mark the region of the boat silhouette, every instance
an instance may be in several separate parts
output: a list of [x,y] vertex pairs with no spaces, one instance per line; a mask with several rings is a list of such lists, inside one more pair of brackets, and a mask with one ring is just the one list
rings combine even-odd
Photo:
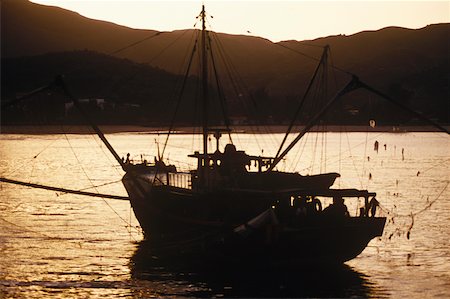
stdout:
[[[382,235],[386,218],[376,216],[376,193],[365,190],[330,188],[340,175],[334,172],[305,176],[299,174],[275,170],[277,164],[326,111],[331,102],[315,115],[291,145],[274,157],[248,155],[230,142],[221,150],[219,138],[230,130],[228,126],[224,128],[210,128],[208,118],[209,93],[208,86],[208,63],[209,59],[208,32],[206,28],[206,13],[203,5],[199,18],[202,22],[200,49],[201,53],[202,109],[202,133],[203,149],[188,156],[196,161],[197,168],[187,171],[178,171],[176,165],[167,165],[159,158],[153,163],[133,164],[127,161],[121,164],[126,173],[122,180],[129,196],[131,205],[145,236],[154,246],[154,255],[166,254],[179,255],[194,259],[197,257],[251,262],[266,261],[276,264],[300,262],[342,263],[355,257],[362,252],[371,239]],[[357,216],[351,216],[335,207],[345,206],[343,200],[364,198],[365,205]],[[355,76],[331,101],[359,86]],[[319,198],[333,198],[334,204],[329,208],[322,210],[322,203]],[[208,149],[208,140],[212,134],[216,139],[216,149]],[[254,165],[254,171],[249,171],[249,165]]]
[[[331,187],[341,174],[334,172],[305,175],[277,170],[277,166],[305,134],[311,130],[330,109],[334,103],[344,95],[357,89],[363,88],[407,110],[436,127],[447,132],[444,128],[366,84],[353,74],[348,82],[307,121],[290,144],[285,145],[287,137],[285,137],[275,156],[251,155],[238,148],[231,142],[221,149],[219,140],[223,134],[232,134],[231,123],[225,118],[222,127],[210,121],[209,61],[213,61],[211,51],[209,32],[206,28],[206,12],[203,5],[199,16],[202,26],[199,36],[199,48],[195,47],[192,52],[200,50],[201,95],[202,113],[201,119],[202,150],[190,154],[188,158],[195,159],[197,167],[183,172],[178,165],[166,164],[159,153],[153,162],[143,161],[137,164],[120,157],[99,128],[84,110],[80,102],[72,96],[62,76],[58,76],[52,83],[10,102],[2,104],[2,109],[48,89],[59,89],[72,100],[125,172],[122,181],[129,198],[64,189],[0,178],[0,181],[33,187],[84,195],[129,200],[135,215],[151,248],[154,256],[167,256],[204,261],[224,261],[256,263],[270,263],[275,265],[296,264],[341,264],[358,256],[371,240],[383,234],[386,218],[377,214],[378,203],[375,192],[357,189],[339,189]],[[364,202],[357,215],[349,215],[344,202],[363,198]],[[325,47],[311,82],[316,78],[317,72],[326,62],[329,48]],[[294,131],[294,121],[300,110],[300,106],[286,132],[286,136]],[[216,148],[210,148],[209,140],[212,135],[216,140]],[[330,206],[323,208],[325,200],[334,201]]]

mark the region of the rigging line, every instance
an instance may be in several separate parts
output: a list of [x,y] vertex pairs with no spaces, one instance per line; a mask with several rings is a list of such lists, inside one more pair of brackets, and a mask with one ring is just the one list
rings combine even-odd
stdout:
[[[55,87],[54,86],[56,82],[53,82],[48,85],[34,90],[29,93],[28,93],[9,102],[3,103],[2,103],[1,107],[2,109],[15,104],[15,103],[32,96],[37,93],[53,87]],[[159,32],[154,35],[146,38],[140,41],[138,41],[132,44],[109,53],[106,54],[108,55],[112,55],[138,44],[144,41],[152,38],[166,32]],[[77,65],[77,67],[75,67],[71,70],[67,72],[65,72],[65,76],[70,74],[75,73],[75,71],[82,69],[82,65]]]
[[[243,96],[240,96],[240,89],[246,90],[248,89],[245,89],[241,86],[241,82],[234,79],[233,75],[239,78],[239,74],[236,69],[228,55],[217,34],[213,33],[213,37],[216,41],[218,53],[224,65],[226,73],[231,84],[233,88],[235,95],[239,98]],[[253,104],[256,106],[256,103]]]
[[[296,161],[292,170],[296,170],[301,159],[308,143],[308,140],[311,135],[312,134],[307,134],[306,133],[305,138],[303,138],[299,147],[300,147],[299,151],[297,153],[293,161]],[[301,171],[304,171],[308,169],[307,167],[306,169],[302,169]]]
[[327,140],[326,125],[322,125],[324,126],[321,126],[321,131],[317,131],[319,132],[316,134],[320,134],[321,139],[321,143],[320,146],[321,146],[320,150],[320,154],[319,169],[320,173],[324,173],[326,170],[326,150]]
[[105,145],[121,167],[125,170],[125,165],[124,161],[120,158],[115,150],[106,138],[103,133],[84,109],[80,103],[77,98],[72,95],[64,81],[63,77],[61,75],[56,77],[54,84],[63,90],[63,94],[73,101],[74,105],[80,112],[83,117],[90,125],[95,132]]
[[[7,170],[4,172],[2,172],[2,175],[15,175],[16,173],[19,169],[22,170],[24,169],[23,165],[18,165],[14,167],[11,164],[11,168]],[[25,161],[26,164],[29,161]],[[32,159],[31,162],[33,162]]]
[[46,146],[33,157],[33,159],[35,159],[42,153],[55,143],[57,141],[61,138],[61,136],[57,136],[59,137],[55,139],[50,143]]
[[[236,86],[241,84],[236,84],[236,83],[231,74],[233,71],[236,75],[242,82],[245,89],[245,84],[239,74],[239,73],[234,66],[226,53],[223,46],[217,33],[213,31],[210,31],[215,39],[217,45],[219,56],[221,56],[231,83],[232,83],[234,89],[237,97],[239,98],[239,93]],[[217,83],[219,86],[218,75],[217,77],[218,72],[217,72],[213,55],[212,46],[211,42],[212,38],[209,38],[209,42],[211,51],[211,56],[212,60]],[[222,93],[223,98],[220,104],[222,105],[222,109],[226,108],[225,103],[225,97]],[[229,129],[229,118],[225,115],[226,111],[223,110],[225,121],[228,121],[227,129]],[[208,19],[206,19],[207,23],[212,30],[212,26]],[[229,139],[232,144],[231,131],[229,131]],[[256,103],[253,104],[256,106]],[[223,93],[223,88],[222,91]]]
[[[62,76],[57,76],[52,84],[54,86],[56,86],[63,90],[63,94],[70,98],[86,120],[91,126],[97,134],[101,139],[110,152],[115,158],[117,162],[121,165],[122,169],[126,170],[125,169],[125,165],[114,149],[108,141],[102,132],[89,116],[84,110],[77,99],[72,95],[66,85]],[[103,198],[103,200],[113,211],[118,217],[128,225],[130,225],[106,202]],[[78,158],[73,149],[67,137],[67,134],[63,133],[67,140],[71,149],[79,163],[80,163]],[[86,175],[92,185],[94,185],[87,175]],[[83,172],[85,172],[84,168],[82,167]]]
[[[341,159],[341,155],[345,153],[350,152],[350,149],[339,153],[337,156],[333,156],[327,159],[327,162],[331,160],[332,159],[338,158]],[[366,143],[366,141],[363,141],[358,144],[353,146],[352,149],[354,149]],[[380,136],[381,135],[385,134],[383,131],[375,136],[369,139],[369,140],[373,140]],[[341,131],[338,133],[347,133],[349,132]],[[340,126],[343,127],[345,130],[345,126]]]
[[32,163],[31,172],[29,176],[29,177],[30,183],[32,178],[33,178],[35,169],[35,162],[37,161],[33,160],[32,159]]
[[[244,81],[237,70],[229,56],[217,34],[213,32],[213,36],[215,40],[217,45],[218,52],[224,64],[225,68],[227,72],[228,78],[233,87],[235,93],[239,99],[240,90],[248,91],[249,90]],[[252,95],[246,92],[252,103],[254,108],[258,109],[258,106]],[[233,75],[238,79],[239,80],[234,80]]]
[[[193,152],[195,147],[196,148],[197,148],[196,141],[196,137],[198,126],[197,120],[199,119],[197,111],[198,107],[198,99],[199,87],[200,81],[199,76],[194,76],[195,84],[193,99],[193,108],[191,111],[192,118],[191,119],[193,120],[191,124],[192,125],[191,132],[190,137],[191,135],[191,141],[190,146],[191,152]],[[197,34],[197,38],[196,41],[198,40],[199,34]]]
[[322,173],[326,172],[326,162],[325,164],[326,158],[326,151],[327,139],[326,126],[325,124],[322,128],[321,137],[322,147],[321,145],[320,169],[320,173]]
[[[195,135],[199,126],[201,126],[199,123],[199,111],[197,111],[199,106],[198,103],[199,96],[200,76],[199,74],[194,75],[194,80],[193,78],[195,84],[193,89],[194,91],[193,100],[193,109],[190,109],[193,116],[192,118],[193,122],[190,124],[192,125],[191,130],[191,134],[192,138],[191,143],[191,149],[198,148],[194,145],[195,143]],[[200,52],[196,50],[199,38],[200,38],[200,33],[198,30],[194,30],[192,35],[195,39],[194,44],[189,61],[188,60],[188,65],[192,64],[194,57],[197,62],[201,61]],[[168,138],[163,147],[166,148],[168,143]],[[183,78],[183,81],[188,74],[189,70],[188,70]],[[181,97],[183,92],[179,92],[177,96]],[[173,113],[173,123],[175,120],[175,116]],[[169,134],[173,135],[173,131],[171,134],[169,129]],[[174,122],[173,127],[176,126]],[[189,69],[192,66],[188,66]]]
[[450,159],[447,159],[441,162],[439,162],[432,166],[424,170],[421,170],[420,172],[421,174],[425,173],[434,168],[439,167],[437,166],[448,167],[444,164],[449,161],[450,161]]
[[191,53],[190,49],[192,44],[192,48],[197,46],[198,40],[200,36],[199,32],[193,31],[192,32],[188,45],[186,48],[183,59],[183,62],[180,66],[178,73],[179,74],[183,73],[183,68],[187,67],[186,66],[186,61],[188,61],[189,55]]
[[120,176],[122,176],[122,172],[121,174],[118,169],[115,167],[114,166],[115,162],[114,164],[109,154],[107,154],[107,153],[102,145],[103,145],[92,133],[96,133],[94,132],[92,132],[92,128],[91,128],[88,126],[87,126],[91,132],[90,136],[91,135],[93,139],[97,144],[98,147],[100,148],[104,155],[112,165],[115,172]]
[[[191,43],[193,48],[196,47],[197,42],[198,38],[198,34],[196,34],[196,31],[192,31],[192,33],[189,41],[187,44],[186,50],[183,57],[182,62],[176,74],[180,74],[184,73],[186,65],[187,57],[188,59],[190,52],[191,54],[190,48]],[[170,98],[171,100],[175,98],[179,93],[180,85],[182,81],[179,77],[181,77],[177,75],[175,81],[173,93]],[[187,31],[183,32],[187,34]]]
[[[315,61],[320,61],[320,59],[318,59],[309,55],[299,51],[286,46],[278,43],[274,44],[284,48],[294,52],[307,58],[311,59]],[[351,76],[354,75],[350,72],[345,70],[334,65],[332,65],[332,68],[336,70]],[[327,45],[321,48],[328,47],[329,47],[329,45]]]
[[[338,161],[341,161],[341,155],[345,153],[350,152],[350,148],[349,150],[343,151],[343,152],[340,150],[338,155],[334,155],[326,159],[326,162],[332,161],[332,159],[338,158]],[[381,132],[376,135],[370,138],[369,140],[373,140],[377,138],[381,135],[385,134],[385,132]],[[366,143],[366,141],[364,141],[357,144],[352,147],[353,149],[358,147]],[[342,128],[346,129],[345,128],[345,126],[340,126],[341,131],[337,132],[340,134],[340,141],[341,139],[341,134],[347,132],[342,131]],[[305,169],[301,169],[301,171],[307,170],[309,168],[303,168]],[[308,136],[307,133],[306,136]],[[341,148],[341,143],[340,146]]]
[[237,78],[239,75],[235,69],[235,68],[225,50],[220,40],[217,35],[217,34],[213,33],[213,38],[214,38],[217,45],[217,47],[218,53],[224,65],[225,69],[228,79],[230,82],[235,94],[239,99],[239,93],[240,95],[239,89],[242,87],[238,86],[238,83],[233,78],[233,73],[235,73]]
[[[218,52],[224,64],[227,75],[237,99],[242,103],[244,109],[254,111],[249,108],[246,102],[242,99],[242,94],[245,93],[247,98],[249,98],[255,109],[258,113],[260,112],[257,103],[252,94],[248,93],[248,88],[236,68],[232,62],[219,38],[217,34],[213,32],[213,37],[216,41]],[[252,134],[260,133],[260,129],[257,124],[256,128],[250,127]],[[257,138],[256,141],[257,145],[261,151],[262,147]],[[265,129],[266,132],[270,132],[266,127]],[[246,91],[242,93],[238,91],[241,90]],[[252,115],[247,111],[246,111],[247,115]],[[239,80],[234,79],[233,75],[238,79]]]
[[[141,40],[134,42],[133,43],[126,46],[118,49],[114,51],[105,54],[111,56],[130,48],[135,46],[143,42],[151,39],[155,37],[168,32],[158,32]],[[81,68],[83,67],[79,65],[79,66],[74,68],[70,71],[65,73],[67,75],[68,75],[75,72],[77,70],[83,69]],[[136,76],[134,75],[130,76],[132,77]]]
[[359,81],[359,86],[375,94],[396,105],[404,110],[409,112],[422,120],[444,132],[445,132],[450,135],[450,131],[445,128],[434,121],[428,118],[423,114],[414,110],[403,104],[395,100],[387,95],[363,82]]
[[327,46],[328,45],[322,46],[324,45],[318,45],[307,43],[306,43],[302,41],[301,44],[299,43],[300,46],[306,46],[318,48],[323,48]]
[[400,217],[409,217],[413,216],[414,217],[428,210],[435,203],[441,198],[441,196],[445,191],[449,185],[450,181],[446,181],[446,185],[445,186],[438,194],[436,198],[431,201],[423,208],[414,213],[406,214],[400,214],[388,209],[380,203],[379,204],[380,207],[382,211],[393,217],[391,218]]
[[118,53],[135,46],[143,42],[151,39],[162,34],[166,33],[168,32],[158,32],[150,36],[145,37],[145,38],[132,43],[128,45],[118,49],[107,54],[109,55],[113,55]]
[[[245,85],[244,81],[235,67],[232,63],[227,53],[224,49],[223,45],[220,40],[219,35],[212,31],[213,38],[215,39],[217,46],[219,55],[223,62],[225,67],[226,73],[231,84],[237,97],[242,103],[244,107],[247,107],[246,102],[242,101],[241,96],[242,98],[241,92],[240,94],[239,89],[246,90],[247,92],[248,88]],[[258,110],[258,106],[255,100],[252,95],[245,92],[250,99],[254,107]],[[234,80],[232,73],[240,80],[238,81]],[[252,126],[250,129],[254,135],[255,134],[255,130]],[[262,148],[257,139],[256,141],[261,151]],[[256,130],[259,134],[260,132],[259,127],[257,127]],[[266,127],[266,132],[271,132],[267,129]],[[249,115],[251,114],[247,112]],[[230,137],[231,140],[231,134]]]
[[[113,184],[115,184],[121,182],[121,179],[115,181],[104,183],[99,185],[91,186],[93,187],[88,187],[76,190],[79,191],[83,191],[93,189],[97,189],[95,188],[107,186]],[[62,192],[64,193],[60,194],[61,195],[69,194],[70,193]],[[126,198],[128,197],[123,197]]]
[[[338,171],[339,175],[341,173],[342,161],[342,131],[340,131],[339,134],[339,154],[338,167]],[[338,187],[341,188],[341,179],[339,179]],[[341,129],[343,128],[341,127],[340,127]]]
[[230,127],[230,123],[228,114],[226,110],[226,105],[225,98],[222,87],[221,87],[216,66],[212,48],[211,37],[210,39],[208,34],[208,39],[210,50],[211,59],[214,72],[215,80],[218,92],[219,100],[221,107],[223,115],[226,128],[228,132],[229,138],[232,144],[232,140]]
[[[261,105],[259,105],[256,99],[254,93],[249,92],[249,89],[247,85],[225,50],[219,38],[216,36],[218,45],[221,47],[223,59],[228,73],[229,79],[233,86],[236,95],[240,102],[246,110],[245,113],[249,116],[253,115],[248,111],[256,111],[256,115],[259,119],[262,115]],[[257,134],[266,133],[271,133],[271,129],[266,125],[258,125],[256,126],[252,126],[248,128],[253,135]],[[260,150],[264,149],[257,138],[255,140]],[[253,106],[253,110],[247,103],[248,99]],[[264,146],[270,147],[272,146],[266,142]],[[238,79],[236,80],[234,79],[233,74]],[[247,100],[245,102],[244,93]],[[273,137],[272,140],[273,143]]]
[[[275,43],[275,45],[276,45],[289,50],[305,57],[312,60],[316,61],[320,61],[321,60],[314,57],[299,51],[291,48],[287,46],[280,43]],[[319,46],[320,48],[324,48],[323,46]]]
[[355,172],[357,176],[360,183],[361,188],[365,188],[363,186],[362,178],[361,180],[361,175],[360,175],[356,166],[355,161],[352,154],[350,148],[351,150],[349,139],[349,134],[350,133],[346,132],[347,145],[348,145],[350,156],[352,163],[353,166],[355,170]]
[[[185,35],[188,32],[186,31],[185,31],[173,41],[170,43],[154,56],[149,60],[142,62],[141,64],[152,66],[150,64],[160,56],[169,48]],[[131,80],[139,74],[139,70],[137,70],[137,71],[130,75],[126,78],[119,80],[121,82],[117,82],[117,83],[112,85],[109,89],[111,90],[120,84],[122,84]]]
[[286,155],[298,142],[317,122],[332,106],[340,97],[357,89],[360,88],[359,79],[355,76],[353,76],[351,81],[348,82],[331,100],[327,102],[325,106],[317,113],[312,117],[298,135],[280,155],[280,156],[273,161],[267,171],[272,171],[277,164],[277,163],[281,161]]
[[[19,169],[21,170],[23,169],[23,165],[18,165],[13,167],[13,165],[10,166],[12,167],[10,167],[1,174],[6,175],[14,175]],[[34,160],[30,158],[29,158],[25,160],[25,163],[32,163],[34,168]],[[34,169],[32,169],[30,177],[31,177],[34,171]]]
[[[119,176],[123,176],[122,175],[116,167],[114,167],[114,162],[113,164],[110,155],[106,153],[104,148],[97,138],[94,136],[95,132],[94,133],[91,127],[87,125],[88,131],[92,133],[89,134],[92,138],[97,144],[97,145],[103,153],[110,163],[111,161],[114,170]],[[65,132],[64,128],[64,124],[61,124],[61,131],[64,132]],[[87,141],[89,142],[88,139]]]
[[[97,144],[99,148],[100,148],[104,155],[108,160],[111,164],[111,168],[113,168],[116,173],[119,177],[121,177],[123,176],[123,172],[121,172],[117,167],[121,165],[116,165],[116,163],[112,160],[110,155],[106,152],[105,147],[104,147],[102,142],[94,135],[92,135],[94,140]],[[122,170],[123,171],[123,168],[121,168]],[[95,132],[92,133],[95,134]],[[122,157],[123,159],[123,156]]]
[[338,88],[337,79],[336,70],[334,64],[334,62],[332,54],[331,48],[329,48],[329,59],[331,67],[333,71],[331,72],[333,77],[334,86],[334,90],[337,90]]
[[[90,183],[94,188],[97,193],[99,193],[97,189],[93,186],[95,186],[90,178],[87,174],[79,159],[74,150],[67,135],[67,134],[64,133],[64,135],[74,156],[79,164],[81,169]],[[119,218],[128,226],[131,227],[131,224],[129,223],[123,218],[118,213],[103,197],[102,200]]]
[[[363,157],[363,163],[362,168],[363,172],[364,172],[367,159],[367,149],[368,139],[369,129],[367,128],[365,136],[364,152]],[[368,188],[370,181],[370,176],[366,176],[367,178],[366,188],[368,189]]]
[[45,185],[40,184],[21,181],[0,177],[0,182],[18,185],[34,188],[52,191],[86,196],[103,198],[121,200],[129,200],[129,198],[127,197],[116,195],[97,193],[71,189],[57,187]]
[[422,209],[414,213],[410,213],[415,216],[416,216],[422,213],[430,208],[441,196],[447,188],[450,183],[450,181],[447,181],[447,184],[445,186],[438,195],[435,199],[430,202],[429,203],[429,204]]
[[201,130],[200,121],[200,107],[199,103],[200,95],[199,97],[200,91],[200,76],[196,76],[195,86],[194,103],[194,108],[192,112],[193,114],[193,119],[194,121],[192,131],[193,129],[192,140],[192,145],[191,149],[198,148],[200,147],[201,141],[199,138],[197,141],[197,145],[193,145],[195,144],[195,138],[196,134],[200,134],[200,128]]
[[187,80],[191,69],[193,58],[197,48],[198,36],[193,47],[191,54],[186,71],[184,77],[179,95],[177,99],[175,110],[170,123],[169,131],[166,137],[165,143],[161,153],[161,158],[163,158],[170,135],[172,130],[173,130],[175,123],[175,119],[178,112],[183,95],[186,85]]
[[34,230],[29,229],[28,227],[19,225],[14,223],[10,221],[5,219],[5,218],[0,216],[0,219],[5,222],[9,224],[22,230],[23,233],[23,231],[28,232],[39,235],[39,236],[44,237],[47,239],[54,240],[65,240],[65,238],[48,236],[48,235],[45,234]]
[[[222,61],[225,68],[225,72],[232,87],[236,97],[242,104],[244,109],[248,109],[248,108],[246,104],[242,99],[242,93],[239,92],[240,89],[243,89],[237,81],[233,79],[233,74],[234,72],[235,76],[239,78],[239,74],[237,71],[229,58],[217,34],[213,32],[212,39],[213,37],[217,45],[217,51]],[[257,142],[259,148],[261,149],[261,145]],[[255,108],[256,107],[256,103],[254,103]]]
[[310,164],[310,174],[314,172],[314,168],[316,156],[318,140],[319,136],[319,132],[315,132],[315,138],[314,143],[312,149],[312,158]]
[[[328,56],[326,56],[324,60],[325,60],[325,63],[321,78],[322,78],[322,85],[321,83],[322,88],[319,90],[320,94],[320,98],[324,100],[329,97],[328,96],[328,89],[329,85],[328,80]],[[324,171],[325,173],[326,169],[326,165],[327,135],[326,130],[327,126],[325,121],[321,127],[322,127],[322,134],[321,132],[322,140],[321,155],[320,172]],[[323,171],[322,169],[322,164],[323,165]]]
[[50,84],[40,87],[22,96],[17,97],[11,101],[5,102],[2,99],[1,108],[2,109],[3,109],[7,108],[16,104],[23,100],[27,99],[41,92],[54,87],[55,83],[56,82],[51,82]]
[[325,56],[327,55],[328,47],[325,47],[318,65],[317,66],[304,93],[299,105],[296,110],[286,133],[281,143],[275,156],[275,158],[277,158],[282,150],[287,138],[291,131],[305,102],[306,98],[309,94],[309,93],[321,66],[322,66],[325,61]]

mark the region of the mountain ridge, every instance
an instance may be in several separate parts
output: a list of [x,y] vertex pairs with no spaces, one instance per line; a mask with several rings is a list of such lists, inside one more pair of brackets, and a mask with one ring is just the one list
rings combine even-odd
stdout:
[[[368,30],[350,35],[336,35],[303,41],[288,40],[274,43],[266,38],[210,32],[211,39],[216,49],[227,53],[227,59],[233,62],[232,68],[239,76],[253,94],[258,95],[258,101],[274,102],[268,106],[283,110],[275,106],[286,105],[290,108],[303,92],[321,54],[323,45],[331,45],[331,60],[340,84],[345,83],[345,71],[356,74],[363,80],[393,96],[400,96],[416,109],[424,112],[433,117],[449,122],[448,86],[449,74],[449,41],[450,23],[428,25],[420,29],[410,29],[392,26],[377,30]],[[24,0],[3,0],[1,14],[2,60],[13,57],[34,56],[50,53],[88,50],[108,54],[115,53],[115,57],[149,65],[154,68],[178,75],[185,71],[181,67],[198,30],[191,29],[162,32],[151,30],[134,29],[108,22],[89,19],[79,14],[62,9],[35,4]],[[355,96],[346,105],[361,110],[363,107],[361,97]],[[126,47],[139,41],[144,41],[131,48]],[[15,92],[7,87],[7,92]]]

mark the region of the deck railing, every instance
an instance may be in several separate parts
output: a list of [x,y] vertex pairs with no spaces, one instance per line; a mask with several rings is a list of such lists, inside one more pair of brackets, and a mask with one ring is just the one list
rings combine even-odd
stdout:
[[186,189],[192,189],[192,185],[191,174],[189,173],[168,173],[168,177],[167,175],[168,180],[167,184],[170,186]]

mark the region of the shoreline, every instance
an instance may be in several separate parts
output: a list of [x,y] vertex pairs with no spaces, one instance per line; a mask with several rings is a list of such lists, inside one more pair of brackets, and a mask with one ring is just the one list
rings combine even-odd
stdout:
[[[34,126],[30,125],[9,125],[0,127],[0,134],[22,134],[35,135],[58,134],[95,134],[92,128],[86,125],[69,125],[65,126],[59,125]],[[378,126],[374,128],[367,126],[327,126],[325,131],[337,133],[340,132],[361,132],[365,133],[370,132],[400,133],[421,132],[442,132],[430,126]],[[130,125],[106,125],[99,127],[104,134],[136,133],[159,134],[165,134],[169,131],[167,127],[157,127]],[[288,126],[280,125],[266,125],[262,126],[248,125],[235,126],[231,132],[245,134],[268,134],[285,133]],[[191,133],[201,134],[201,128],[197,127],[187,126],[176,128],[172,134],[193,134]],[[310,132],[324,132],[323,127],[319,128],[313,128]],[[292,132],[299,132],[304,126],[295,126]],[[450,125],[444,126],[449,131]]]

